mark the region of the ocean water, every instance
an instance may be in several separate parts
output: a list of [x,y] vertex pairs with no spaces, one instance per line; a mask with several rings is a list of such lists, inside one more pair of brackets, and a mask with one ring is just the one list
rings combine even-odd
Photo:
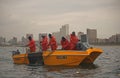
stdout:
[[96,47],[103,49],[104,52],[95,60],[94,64],[90,65],[85,65],[73,67],[51,66],[37,66],[21,65],[13,64],[12,57],[11,57],[12,55],[11,51],[19,49],[20,51],[24,53],[25,52],[25,48],[21,47],[0,47],[0,78],[120,78],[120,46],[93,46]]

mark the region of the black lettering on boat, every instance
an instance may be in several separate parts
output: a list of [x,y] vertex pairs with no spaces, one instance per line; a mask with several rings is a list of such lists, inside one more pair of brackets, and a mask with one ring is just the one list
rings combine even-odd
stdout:
[[15,60],[22,60],[19,58],[15,58]]
[[61,56],[56,56],[56,59],[67,59],[67,56],[63,55]]

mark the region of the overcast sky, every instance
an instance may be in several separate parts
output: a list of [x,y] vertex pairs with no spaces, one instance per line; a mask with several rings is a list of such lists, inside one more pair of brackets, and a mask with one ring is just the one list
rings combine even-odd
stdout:
[[19,38],[20,39],[21,37],[26,35],[26,33],[33,33],[35,38],[37,39],[39,33],[42,32],[54,32],[59,31],[62,25],[67,24],[71,25],[70,26],[70,32],[74,31],[78,32],[79,31],[85,32],[86,34],[86,29],[89,28],[93,29],[97,29],[98,34],[98,38],[107,38],[114,34],[119,33],[120,33],[120,0],[0,0],[0,36],[6,37],[8,39],[13,37],[14,36]]

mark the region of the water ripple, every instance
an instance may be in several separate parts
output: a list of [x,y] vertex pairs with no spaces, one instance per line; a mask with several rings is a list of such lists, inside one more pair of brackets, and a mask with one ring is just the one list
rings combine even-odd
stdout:
[[120,78],[120,50],[120,46],[95,46],[101,48],[104,50],[104,53],[99,56],[96,60],[93,65],[82,65],[74,67],[61,67],[63,66],[58,67],[52,66],[54,67],[46,66],[37,66],[21,65],[13,64],[12,58],[11,57],[11,53],[8,51],[17,50],[15,49],[20,49],[20,51],[25,51],[25,48],[17,47],[0,47],[0,78]]

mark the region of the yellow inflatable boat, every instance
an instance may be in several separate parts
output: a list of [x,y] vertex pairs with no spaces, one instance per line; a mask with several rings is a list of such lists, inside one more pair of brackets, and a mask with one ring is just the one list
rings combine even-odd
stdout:
[[13,58],[14,63],[17,64],[38,64],[44,62],[44,65],[68,65],[66,66],[74,65],[78,65],[82,63],[93,63],[98,56],[103,52],[101,49],[95,48],[90,48],[84,51],[70,50],[57,50],[50,52],[52,51],[46,51],[42,53],[40,52],[31,53],[21,54],[16,54],[12,56]]
[[[85,41],[87,41],[86,38],[84,38],[80,40],[82,41],[77,45],[77,50],[63,50],[47,51],[42,52],[28,53],[22,54],[15,52],[12,57],[15,64],[42,64],[50,66],[51,65],[59,65],[72,66],[74,65],[75,66],[79,65],[83,63],[93,63],[98,56],[103,52],[101,49],[97,48],[89,47],[88,43]],[[85,37],[84,35],[83,37]]]

